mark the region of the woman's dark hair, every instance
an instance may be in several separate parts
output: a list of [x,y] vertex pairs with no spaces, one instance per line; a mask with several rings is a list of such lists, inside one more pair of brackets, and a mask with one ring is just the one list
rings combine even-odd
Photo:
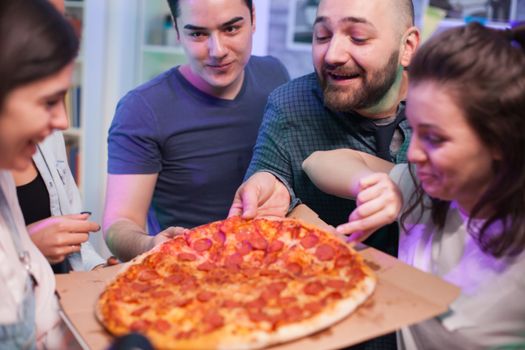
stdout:
[[[488,213],[488,217],[478,234],[474,235],[483,250],[497,257],[517,254],[525,250],[525,25],[505,30],[490,29],[477,23],[473,23],[448,30],[432,38],[419,49],[409,67],[410,83],[413,87],[423,82],[431,82],[444,87],[458,107],[463,110],[468,123],[485,145],[499,155],[498,159],[493,161],[494,178],[473,208],[469,217],[473,218],[482,213]],[[431,211],[433,223],[440,228],[444,227],[450,202],[432,199]],[[424,192],[418,183],[418,190],[414,195],[414,204],[401,217],[402,224],[410,212],[423,203]],[[488,228],[497,222],[502,222],[501,229],[496,235],[488,234]],[[473,228],[470,221],[467,228]]]
[[76,57],[78,50],[79,42],[74,30],[61,13],[58,12],[48,0],[1,0],[0,5],[0,53],[0,111],[3,107],[7,96],[14,88],[42,79],[60,71]]
[[[180,15],[180,7],[179,0],[167,0],[172,16],[174,21],[174,25],[178,35],[178,32],[179,34],[177,23],[177,19]],[[250,18],[252,22],[253,20],[253,1],[251,0],[244,0],[244,1],[250,12]]]

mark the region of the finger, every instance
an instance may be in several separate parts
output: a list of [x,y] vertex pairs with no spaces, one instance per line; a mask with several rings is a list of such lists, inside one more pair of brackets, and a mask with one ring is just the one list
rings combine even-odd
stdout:
[[360,235],[367,235],[367,237],[378,229],[392,222],[388,217],[384,218],[386,217],[382,210],[372,215],[362,218],[355,219],[345,224],[339,225],[336,229],[337,233],[349,234],[360,233]]
[[73,219],[68,218],[63,220],[60,224],[60,231],[67,232],[96,232],[100,230],[100,225],[95,222],[83,220]]
[[189,229],[181,227],[174,227],[172,226],[163,231],[162,234],[163,234],[167,237],[171,238],[177,236],[177,235],[181,235],[186,233],[189,232]]
[[360,180],[360,185],[361,189],[364,189],[379,183],[387,180],[390,179],[388,175],[389,174],[381,173],[374,173],[367,176]]
[[381,198],[387,203],[401,203],[401,197],[397,188],[397,187],[392,184],[384,183],[376,184],[367,188],[359,193],[356,199],[357,205],[370,201],[376,198]]
[[56,241],[55,245],[58,246],[62,246],[79,245],[87,241],[89,237],[90,236],[86,233],[61,233],[63,234],[59,234],[55,235],[56,239]]
[[346,242],[349,243],[357,243],[362,242],[368,238],[374,231],[357,231],[348,236],[347,237]]
[[389,190],[385,185],[379,184],[374,184],[360,191],[356,198],[356,202],[358,206],[359,205],[366,202],[376,198],[382,196],[386,195],[389,196]]
[[356,209],[353,210],[349,217],[349,222],[352,221],[370,216],[382,210],[387,210],[387,204],[383,198],[375,198],[359,205]]
[[115,257],[114,256],[110,256],[107,260],[106,264],[107,266],[111,266],[119,264],[119,260]]
[[75,253],[80,251],[80,245],[70,245],[66,246],[62,246],[53,248],[52,252],[49,255],[48,260],[52,260],[58,262],[59,262],[63,261],[65,257],[66,257],[70,254]]

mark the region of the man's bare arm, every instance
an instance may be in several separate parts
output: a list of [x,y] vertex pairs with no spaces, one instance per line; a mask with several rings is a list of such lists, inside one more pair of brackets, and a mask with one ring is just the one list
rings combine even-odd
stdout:
[[147,174],[121,175],[109,174],[107,182],[106,199],[103,221],[103,231],[108,246],[112,253],[121,260],[127,261],[155,246],[155,237],[147,236],[146,227],[147,213],[149,208],[158,174]]

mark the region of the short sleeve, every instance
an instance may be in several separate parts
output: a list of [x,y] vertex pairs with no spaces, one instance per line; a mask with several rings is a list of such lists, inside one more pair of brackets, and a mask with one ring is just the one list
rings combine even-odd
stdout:
[[161,172],[161,157],[160,144],[157,121],[156,117],[147,103],[139,94],[132,92],[123,98],[119,103],[117,107],[116,113],[109,130],[108,141],[108,173],[113,174],[149,174]]

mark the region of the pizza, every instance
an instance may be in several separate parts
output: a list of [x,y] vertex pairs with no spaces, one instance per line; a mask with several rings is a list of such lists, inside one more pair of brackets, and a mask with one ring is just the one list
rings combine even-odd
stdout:
[[108,331],[117,336],[133,331],[141,333],[150,339],[156,348],[205,349],[254,349],[298,338],[316,332],[346,317],[372,294],[376,283],[375,275],[364,263],[360,255],[333,234],[292,219],[277,220],[259,219],[249,220],[234,217],[195,228],[160,245],[131,261],[106,288],[99,298],[97,306],[97,316]]

